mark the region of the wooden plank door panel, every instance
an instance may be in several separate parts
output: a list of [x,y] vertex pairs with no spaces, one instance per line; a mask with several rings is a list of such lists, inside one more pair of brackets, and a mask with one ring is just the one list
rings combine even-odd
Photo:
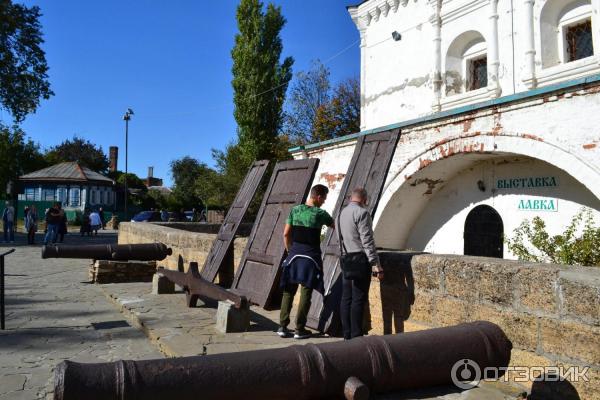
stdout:
[[[244,180],[221,226],[216,239],[213,244],[201,272],[201,277],[211,282],[213,282],[220,271],[225,268],[225,264],[232,261],[233,257],[233,241],[245,214],[257,190],[268,167],[269,160],[262,160],[253,163]],[[229,274],[233,275],[232,269]],[[233,269],[232,263],[230,268]]]
[[[368,203],[367,207],[372,217],[375,212],[382,192],[388,170],[400,136],[400,131],[396,129],[371,135],[360,137],[357,141],[354,154],[333,212],[333,216],[336,221],[340,210],[347,205],[352,190],[356,187],[364,187],[368,193]],[[339,267],[339,243],[337,233],[329,228],[322,246],[325,290],[325,296],[313,291],[312,302],[308,317],[307,326],[314,329],[334,335],[338,335],[342,332],[339,317],[339,311],[341,296],[341,271]]]
[[265,308],[269,308],[279,285],[280,265],[284,257],[283,229],[288,215],[292,207],[303,202],[308,195],[319,161],[318,159],[308,159],[279,162],[275,167],[241,261],[233,282],[232,289],[244,294],[250,302],[257,304]]

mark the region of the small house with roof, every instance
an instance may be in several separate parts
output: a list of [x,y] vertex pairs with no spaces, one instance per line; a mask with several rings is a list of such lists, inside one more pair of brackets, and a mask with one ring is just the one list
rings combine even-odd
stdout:
[[23,202],[50,202],[59,201],[66,210],[84,210],[88,208],[97,208],[114,209],[115,203],[115,182],[111,179],[76,162],[64,162],[19,177],[19,190],[18,201]]

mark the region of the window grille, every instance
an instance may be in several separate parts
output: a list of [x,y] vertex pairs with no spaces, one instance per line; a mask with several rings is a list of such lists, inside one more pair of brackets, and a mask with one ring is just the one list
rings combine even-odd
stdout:
[[479,89],[487,86],[487,55],[482,57],[476,58],[468,61],[468,84],[467,89],[468,91]]
[[78,207],[80,204],[80,189],[78,188],[71,188],[69,192],[70,192],[70,197],[69,202],[70,206],[74,207]]
[[34,201],[35,193],[35,189],[33,188],[26,188],[25,191],[25,197],[27,201]]
[[58,188],[57,191],[57,201],[61,202],[63,205],[64,207],[67,203],[67,189],[65,188]]
[[43,199],[41,200],[48,201],[54,201],[55,199],[55,190],[51,189],[43,189]]
[[594,55],[593,46],[592,32],[591,19],[586,20],[586,21],[567,27],[565,36],[567,52],[568,62],[574,61]]

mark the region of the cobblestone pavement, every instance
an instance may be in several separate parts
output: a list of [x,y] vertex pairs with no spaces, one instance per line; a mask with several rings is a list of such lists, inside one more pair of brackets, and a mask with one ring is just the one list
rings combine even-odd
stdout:
[[251,307],[251,325],[249,331],[244,333],[219,333],[215,328],[216,304],[204,305],[199,301],[200,307],[188,308],[185,304],[185,295],[181,293],[158,295],[151,294],[151,283],[122,283],[102,285],[102,290],[119,307],[130,323],[141,328],[166,356],[173,357],[234,352],[259,349],[284,347],[294,344],[317,343],[340,340],[324,336],[316,336],[307,340],[281,339],[276,334],[279,311],[265,311],[258,307]]
[[[0,244],[0,253],[14,247],[16,252],[6,257],[6,330],[0,330],[0,399],[44,399],[52,397],[53,368],[65,359],[86,362],[98,362],[122,359],[137,359],[160,358],[161,354],[138,329],[129,325],[97,286],[86,283],[88,260],[41,260],[41,246],[26,246],[23,235],[18,235],[15,245]],[[115,233],[103,233],[97,237],[83,238],[71,234],[66,237],[66,243],[107,243],[116,241]],[[37,238],[38,242],[42,241],[41,233]]]
[[[162,295],[151,295],[151,283],[123,283],[102,285],[103,291],[121,310],[130,323],[142,329],[151,340],[156,343],[162,352],[169,357],[190,356],[284,347],[296,344],[319,343],[341,339],[318,336],[305,340],[281,339],[275,333],[279,311],[265,311],[258,307],[252,307],[251,327],[248,332],[221,334],[215,330],[216,305],[187,308],[185,304],[185,295],[181,293]],[[520,390],[503,384],[485,383],[479,387],[468,391],[460,391],[447,387],[413,391],[376,397],[381,400],[414,400],[418,399],[471,400],[502,400],[515,399]]]

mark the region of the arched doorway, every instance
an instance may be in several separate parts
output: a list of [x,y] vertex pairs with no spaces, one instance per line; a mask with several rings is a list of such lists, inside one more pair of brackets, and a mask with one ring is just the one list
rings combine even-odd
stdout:
[[504,225],[501,217],[495,209],[487,205],[479,205],[469,212],[465,221],[464,234],[464,255],[503,258],[503,241]]

